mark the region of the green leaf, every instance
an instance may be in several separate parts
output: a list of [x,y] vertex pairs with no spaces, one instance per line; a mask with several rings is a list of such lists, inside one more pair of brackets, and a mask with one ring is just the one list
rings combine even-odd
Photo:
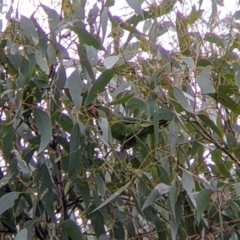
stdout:
[[199,223],[202,217],[202,215],[204,212],[204,211],[208,210],[208,206],[210,202],[211,194],[212,196],[213,191],[209,189],[202,189],[204,190],[200,191],[197,197],[196,204],[197,202],[197,219],[198,223]]
[[119,221],[115,221],[113,225],[113,238],[117,240],[124,239],[125,239],[125,233],[122,223]]
[[118,98],[117,99],[112,101],[112,102],[109,103],[109,105],[117,105],[125,103],[131,99],[135,95],[133,92],[132,94],[128,94],[123,96],[124,97]]
[[114,73],[113,69],[109,69],[105,71],[104,71],[98,78],[94,83],[87,96],[85,100],[84,106],[89,104],[93,102],[92,101],[96,98],[98,94],[102,93],[102,92],[107,84],[110,82],[114,75]]
[[110,56],[104,59],[104,66],[107,68],[105,69],[110,69],[116,64],[119,59],[119,55],[115,55],[117,56]]
[[103,234],[97,239],[100,240],[110,240],[110,236],[106,235],[107,234]]
[[41,57],[41,54],[38,52],[35,53],[35,58],[36,62],[43,72],[48,75],[49,73],[49,69],[48,64],[46,58],[45,59],[42,55]]
[[214,43],[218,46],[224,48],[224,43],[220,36],[214,33],[206,33],[204,39],[205,40],[211,43]]
[[156,109],[154,112],[153,118],[154,128],[155,145],[156,146],[158,146],[159,142],[159,120],[160,122],[159,113],[159,109]]
[[71,239],[72,240],[84,240],[83,234],[82,233],[80,229],[80,226],[75,223],[77,222],[75,222],[70,219],[68,219],[61,223],[62,228],[64,233],[66,233]]
[[187,20],[183,14],[179,11],[177,11],[176,16],[176,30],[179,44],[180,50],[183,55],[188,56],[190,55],[190,51],[189,47],[192,41],[188,33],[188,24]]
[[[44,206],[44,210],[48,215],[51,219],[55,219],[54,206],[54,202],[59,200],[59,195],[57,195],[55,190],[56,188],[55,184],[54,183],[50,172],[45,162],[38,168],[38,170],[34,178],[34,180],[37,192],[41,202]],[[54,192],[53,190],[54,188]]]
[[177,192],[176,183],[176,179],[172,179],[174,180],[172,181],[169,193],[170,202],[171,212],[173,216],[173,217],[176,221],[176,210],[175,206],[177,201]]
[[132,237],[136,239],[137,236],[136,235],[135,228],[132,220],[131,217],[130,213],[127,211],[122,210],[118,208],[115,209],[115,214],[118,220],[124,225],[128,232]]
[[233,15],[233,18],[236,20],[240,20],[240,10],[236,11]]
[[218,176],[222,176],[226,178],[231,178],[231,175],[230,170],[232,166],[231,165],[233,165],[229,162],[230,163],[230,168],[229,165],[227,162],[223,161],[222,155],[222,151],[218,149],[214,149],[211,153],[211,158],[212,158],[211,160],[216,164],[218,171]]
[[234,186],[236,194],[236,195],[239,199],[240,195],[240,183],[238,182],[239,183],[235,183]]
[[158,199],[159,197],[169,193],[170,189],[170,186],[167,185],[163,183],[161,183],[157,185],[147,198],[142,207],[142,211],[149,206],[154,203],[154,201]]
[[[176,216],[171,218],[170,228],[171,236],[172,238],[170,239],[178,239],[176,238],[178,231],[179,225],[182,215],[182,202],[180,198],[180,196],[179,196],[176,201],[175,206],[175,207],[174,211],[176,212]],[[182,238],[182,239],[186,239],[184,238],[186,237]]]
[[40,4],[41,6],[44,10],[48,17],[48,21],[50,29],[54,31],[56,31],[61,18],[57,12],[57,11],[46,6],[42,4]]
[[239,102],[237,102],[233,100],[227,96],[222,96],[224,97],[217,95],[219,94],[207,94],[217,101],[218,102],[220,103],[227,108],[231,110],[235,113],[239,115],[240,115],[240,107]]
[[168,13],[172,10],[174,6],[177,1],[175,0],[170,0],[168,1],[163,1],[159,4],[157,5],[153,5],[149,11],[143,11],[143,17],[140,15],[136,15],[136,14],[132,16],[128,19],[127,18],[126,23],[130,24],[134,24],[137,25],[140,21],[150,19],[154,19],[158,17],[160,17],[167,14]]
[[1,215],[7,210],[13,207],[14,206],[14,202],[18,197],[18,193],[16,192],[11,192],[4,194],[0,199],[0,215]]
[[72,99],[75,106],[76,110],[80,111],[82,103],[82,98],[81,94],[82,90],[82,80],[78,70],[76,69],[69,77],[67,82],[68,84],[69,91]]
[[73,126],[73,122],[70,117],[67,114],[63,113],[59,113],[61,114],[57,114],[56,120],[58,123],[63,129],[65,131],[69,133],[72,131]]
[[30,41],[35,45],[37,45],[39,42],[38,34],[32,21],[28,18],[24,16],[21,16],[20,25],[20,26],[22,29],[24,34],[29,40]]
[[66,75],[66,70],[63,64],[60,64],[59,68],[58,69],[57,75],[56,86],[59,88],[64,88],[66,83],[67,78]]
[[210,76],[212,67],[210,66],[208,66],[204,68],[202,72],[198,75],[197,74],[196,80],[200,88],[202,93],[204,94],[209,93],[213,93],[215,92],[214,87],[212,81],[210,81]]
[[177,87],[174,87],[173,92],[174,90],[174,96],[180,105],[187,111],[192,113],[193,112],[193,108],[192,107],[185,96],[182,90]]
[[41,140],[38,152],[40,153],[41,152],[46,148],[51,140],[52,136],[52,125],[51,120],[49,116],[46,112],[39,108],[35,108],[33,111],[34,118],[37,126],[41,135]]
[[183,56],[181,57],[182,59],[188,66],[191,70],[194,70],[195,66],[193,59],[189,57]]
[[112,201],[117,197],[130,186],[131,182],[130,180],[126,185],[121,188],[114,193],[104,201],[91,212],[92,213],[102,208],[108,204],[108,203]]
[[218,137],[222,137],[222,135],[219,129],[211,119],[205,114],[198,114],[198,116],[205,125],[206,127],[210,127],[212,129],[213,133],[216,133],[220,136]]
[[141,4],[139,0],[126,0],[126,1],[128,4],[135,12],[143,17],[143,11],[141,7]]
[[239,146],[239,144],[236,139],[234,135],[230,132],[226,132],[225,134],[226,136],[228,147],[229,150],[232,151],[235,149],[237,149]]
[[240,71],[236,71],[234,77],[235,83],[239,89],[240,87]]
[[104,7],[102,12],[101,15],[101,20],[102,36],[102,41],[106,40],[105,39],[106,34],[107,30],[108,16],[108,12],[107,14],[108,8],[106,7]]
[[191,172],[186,171],[188,170],[183,169],[182,182],[183,188],[188,192],[186,193],[191,193],[194,189],[195,187],[194,180],[192,176],[193,175],[189,173]]
[[27,238],[28,232],[26,228],[24,228],[20,230],[15,237],[14,240],[25,240],[29,238]]
[[72,130],[70,138],[70,157],[69,168],[68,173],[71,178],[75,177],[75,173],[79,170],[83,160],[82,158],[82,154],[81,143],[83,142],[84,138],[84,136],[81,131],[80,127],[78,123],[76,123]]
[[81,194],[81,198],[82,197],[85,204],[87,208],[88,208],[91,203],[90,198],[91,198],[90,193],[90,189],[87,181],[82,178],[74,178],[73,181],[76,186],[78,190]]
[[188,24],[192,24],[196,22],[196,21],[200,19],[204,11],[205,10],[196,10],[196,6],[194,4],[191,11],[192,12],[188,15],[190,16],[187,16],[187,20]]
[[74,31],[78,36],[80,40],[81,43],[84,43],[90,46],[93,46],[95,49],[100,50],[104,50],[104,48],[101,42],[98,40],[93,36],[85,29],[81,27],[70,27],[70,29]]
[[176,152],[176,148],[178,140],[179,128],[175,121],[172,121],[169,126],[169,134],[170,146],[172,154],[175,154]]
[[231,84],[222,84],[218,86],[217,94],[223,98],[225,97],[223,96],[233,96],[231,95],[236,94],[238,93],[238,89],[235,85]]
[[2,148],[3,154],[6,160],[9,160],[11,153],[11,152],[13,148],[13,144],[15,140],[16,136],[12,124],[3,124],[5,125],[1,126],[1,132],[2,144]]
[[4,176],[4,177],[0,179],[0,188],[1,188],[8,183],[11,179],[12,178],[8,176]]

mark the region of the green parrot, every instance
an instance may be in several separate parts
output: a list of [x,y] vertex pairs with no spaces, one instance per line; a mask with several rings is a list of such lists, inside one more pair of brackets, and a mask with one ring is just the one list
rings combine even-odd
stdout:
[[[150,134],[154,132],[154,126],[152,121],[145,120],[141,120],[131,117],[121,116],[117,115],[114,113],[108,108],[101,105],[93,105],[89,108],[88,109],[88,113],[98,120],[99,116],[99,110],[103,111],[107,117],[109,126],[112,134],[112,137],[121,142],[122,146],[122,149],[128,149],[135,146],[137,141],[136,136],[141,139],[142,139],[146,138],[148,134]],[[159,123],[159,127],[162,128],[167,126],[169,121],[165,120],[160,120]]]

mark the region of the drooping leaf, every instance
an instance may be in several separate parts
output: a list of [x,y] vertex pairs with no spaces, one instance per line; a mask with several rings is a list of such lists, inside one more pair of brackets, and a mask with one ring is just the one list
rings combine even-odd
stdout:
[[73,240],[83,240],[84,238],[80,228],[79,225],[75,224],[77,223],[71,220],[72,219],[68,219],[61,223],[61,225],[64,233],[65,233]]
[[185,96],[182,90],[177,87],[174,87],[173,92],[174,90],[174,96],[178,102],[185,110],[189,112],[193,112],[193,108],[192,107]]
[[177,215],[176,208],[177,196],[177,192],[176,179],[174,179],[171,184],[171,186],[169,190],[170,205],[171,209],[171,213],[173,214],[173,218],[176,220]]
[[131,181],[129,182],[124,186],[118,190],[109,197],[96,208],[92,211],[92,213],[102,208],[110,202],[112,201],[117,197],[124,191],[128,188],[127,187],[131,184]]
[[154,203],[154,201],[158,199],[159,197],[169,193],[170,189],[170,186],[167,185],[163,183],[161,183],[157,185],[148,197],[144,203],[142,207],[142,211],[149,206]]
[[63,129],[65,131],[69,133],[72,131],[73,126],[73,122],[70,117],[67,114],[63,113],[59,113],[61,114],[57,114],[56,120]]
[[143,11],[141,7],[141,4],[139,0],[126,0],[128,4],[135,12],[143,17]]
[[70,157],[69,168],[68,172],[70,177],[74,178],[76,173],[80,170],[81,169],[79,169],[83,162],[82,156],[81,143],[83,142],[84,136],[82,133],[82,132],[78,123],[76,123],[73,128],[71,132],[70,143]]
[[51,174],[48,168],[44,162],[38,169],[38,171],[34,179],[34,183],[35,182],[38,195],[42,197],[40,199],[42,204],[44,204],[44,210],[53,221],[55,221],[54,207],[54,203],[58,201],[59,200],[59,196],[60,195],[56,194],[54,183],[52,179]]
[[72,29],[78,36],[81,42],[86,44],[90,46],[92,46],[96,49],[100,50],[104,50],[104,48],[101,42],[97,39],[84,28],[82,27],[71,27],[71,31]]
[[88,104],[92,103],[92,101],[96,98],[98,94],[101,94],[104,89],[104,88],[111,80],[114,75],[114,71],[113,69],[109,69],[105,71],[98,77],[94,83],[87,96],[85,100],[84,105],[88,105]]
[[210,66],[208,66],[204,68],[202,72],[198,75],[197,76],[196,80],[199,86],[200,87],[203,94],[212,93],[214,93],[215,92],[213,84],[211,80],[210,81],[210,76],[212,67]]
[[107,68],[105,69],[110,69],[116,64],[119,59],[119,56],[117,55],[113,55],[115,56],[110,56],[104,59],[104,66]]
[[46,112],[39,108],[34,108],[33,113],[35,121],[41,135],[41,140],[38,152],[40,153],[41,152],[46,148],[51,140],[52,136],[52,125],[51,120],[49,116]]
[[48,16],[48,20],[49,20],[48,22],[51,30],[56,31],[61,18],[60,17],[56,10],[54,9],[52,9],[45,5],[41,4],[41,6],[44,10],[45,12]]
[[230,97],[226,96],[218,96],[218,94],[207,94],[210,96],[225,107],[233,111],[234,113],[239,114],[240,114],[240,107],[239,103],[231,99]]
[[112,101],[112,102],[109,103],[109,105],[117,105],[122,104],[127,102],[132,98],[134,98],[132,97],[136,94],[129,94],[125,95],[123,97],[117,98],[117,99]]
[[26,228],[24,228],[20,230],[15,237],[14,240],[23,240],[27,239],[28,232]]
[[32,21],[28,18],[24,16],[21,16],[20,25],[23,31],[23,32],[29,40],[30,41],[35,45],[37,45],[39,42],[38,34]]
[[235,12],[233,16],[236,20],[240,20],[240,10],[239,10]]
[[48,75],[49,73],[49,69],[48,64],[46,58],[44,58],[39,54],[41,53],[36,52],[35,55],[36,62],[43,72]]
[[216,45],[221,47],[224,48],[224,43],[220,36],[216,35],[218,34],[212,33],[206,33],[204,39],[205,40],[211,43],[217,44]]
[[205,125],[207,127],[211,128],[213,131],[213,133],[216,133],[220,136],[218,137],[222,137],[222,134],[219,129],[213,121],[205,114],[198,114],[198,116]]
[[171,150],[173,154],[176,152],[176,147],[178,139],[179,129],[179,128],[175,121],[172,121],[169,126],[169,139]]
[[11,192],[4,194],[0,199],[0,214],[2,214],[7,210],[13,207],[14,206],[14,202],[18,197],[18,193],[16,192]]
[[80,75],[77,69],[69,76],[69,77],[67,81],[70,94],[76,109],[76,110],[80,111],[80,110],[82,103],[82,98],[81,94],[82,90],[82,80]]
[[208,210],[208,206],[209,204],[210,198],[213,192],[211,191],[213,190],[208,189],[204,189],[200,191],[197,197],[196,204],[197,202],[197,221],[199,222],[202,217],[202,215],[204,212],[204,211]]
[[183,186],[185,190],[189,193],[193,191],[195,187],[194,181],[192,176],[188,171],[184,170],[183,172],[182,181]]
[[107,27],[108,18],[107,9],[109,8],[105,7],[104,8],[101,14],[101,19],[102,35],[102,39],[104,40],[106,35]]

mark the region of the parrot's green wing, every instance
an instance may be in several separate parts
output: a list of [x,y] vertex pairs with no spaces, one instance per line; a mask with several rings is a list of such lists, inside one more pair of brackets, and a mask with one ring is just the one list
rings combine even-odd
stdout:
[[[154,132],[154,126],[152,121],[146,120],[140,120],[135,118],[116,115],[109,109],[103,106],[91,106],[88,111],[90,114],[96,118],[100,117],[99,116],[98,110],[99,110],[103,111],[106,115],[108,119],[108,123],[111,130],[112,136],[114,138],[121,142],[124,145],[121,147],[127,149],[132,147],[136,144],[137,140],[136,141],[136,136],[141,139],[142,139],[146,138],[148,134],[150,134]],[[163,128],[163,127],[167,126],[168,122],[167,120],[160,120],[159,123],[159,127]]]

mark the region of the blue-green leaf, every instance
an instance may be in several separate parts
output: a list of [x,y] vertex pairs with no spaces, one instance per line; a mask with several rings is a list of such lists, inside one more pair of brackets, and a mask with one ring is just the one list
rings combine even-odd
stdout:
[[14,202],[18,197],[18,193],[16,192],[11,192],[4,194],[0,199],[0,215],[6,211],[7,210],[13,207],[14,203]]
[[91,103],[97,96],[99,94],[103,91],[105,87],[111,80],[114,75],[114,73],[113,69],[109,69],[105,71],[98,77],[98,78],[94,83],[92,87],[85,100],[85,105],[87,105]]
[[204,189],[198,194],[196,202],[197,204],[197,221],[199,222],[205,210],[208,210],[209,201],[211,196],[213,192],[212,190],[208,189]]
[[210,66],[208,66],[204,68],[202,72],[198,75],[197,74],[196,80],[203,94],[212,93],[214,93],[215,92],[213,84],[211,80],[210,81],[210,76],[212,67]]
[[28,39],[30,41],[35,45],[37,45],[39,42],[38,34],[32,21],[28,18],[24,16],[21,16],[20,25],[20,26],[22,29],[24,34]]
[[182,90],[177,87],[174,87],[173,92],[174,90],[174,96],[178,102],[185,110],[189,112],[193,112],[193,108],[192,107],[185,96]]
[[80,110],[82,103],[81,90],[82,92],[82,82],[81,77],[77,69],[69,76],[68,81],[68,86],[71,97],[75,106],[76,110],[80,111]]
[[63,233],[64,232],[73,240],[84,240],[83,234],[82,233],[80,229],[80,226],[77,225],[76,222],[75,222],[70,219],[68,219],[61,223],[63,229]]
[[117,56],[110,56],[104,59],[104,65],[107,69],[111,69],[116,63],[119,59],[119,55],[115,55]]
[[126,0],[126,1],[128,4],[135,12],[143,17],[143,11],[141,7],[141,4],[139,0]]
[[35,108],[33,111],[34,118],[37,126],[41,135],[41,139],[40,146],[38,151],[39,153],[43,151],[48,145],[51,140],[52,136],[52,125],[51,120],[49,116],[46,112],[39,108]]

